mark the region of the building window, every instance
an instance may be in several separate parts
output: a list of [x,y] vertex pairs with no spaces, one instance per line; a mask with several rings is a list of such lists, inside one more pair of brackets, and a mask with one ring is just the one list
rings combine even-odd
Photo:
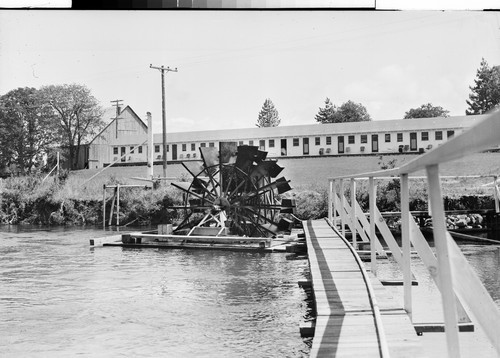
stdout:
[[269,142],[269,146],[270,148],[274,148],[275,144],[275,143],[274,139],[270,139]]
[[138,149],[138,153],[141,154],[143,149],[142,146],[139,146]]
[[299,146],[299,138],[293,138],[293,146]]
[[113,154],[117,155],[118,153],[118,147],[113,147]]
[[367,136],[368,135],[364,134],[360,136],[360,139],[361,143],[367,143]]
[[319,146],[320,144],[321,146],[321,141],[320,139],[322,138],[318,137],[315,137],[315,145]]
[[182,151],[186,151],[187,149],[186,144],[182,144]]
[[209,147],[214,147],[214,145],[215,147],[214,142],[209,142]]
[[169,145],[166,146],[166,151],[169,152]]
[[160,145],[155,145],[155,152],[158,153],[160,152]]
[[348,138],[348,144],[355,144],[355,136],[353,135],[349,135]]
[[326,145],[331,145],[331,138],[332,137],[328,136],[326,138]]
[[206,145],[206,143],[200,143],[200,147],[205,147]]
[[403,133],[397,133],[397,142],[403,142]]
[[428,141],[429,139],[429,137],[428,132],[422,132],[421,135],[421,140],[424,141]]
[[435,134],[435,140],[441,140],[443,139],[443,135],[442,131],[436,131]]
[[249,142],[249,146],[253,146],[254,142],[255,141],[251,140]]
[[243,141],[239,141],[239,146],[245,145],[244,144],[244,142]]
[[195,151],[196,149],[195,143],[191,143],[191,151]]
[[451,130],[447,131],[447,138],[449,138],[453,137],[455,132],[453,131],[455,130]]
[[385,142],[387,143],[391,142],[391,135],[390,133],[386,133],[385,136]]
[[261,150],[265,150],[265,140],[259,140],[259,149]]

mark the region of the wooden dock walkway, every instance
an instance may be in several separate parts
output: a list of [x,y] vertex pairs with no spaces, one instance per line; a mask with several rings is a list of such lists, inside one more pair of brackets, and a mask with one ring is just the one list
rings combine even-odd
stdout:
[[423,357],[422,348],[415,330],[402,304],[393,299],[374,275],[368,273],[368,277],[373,289],[380,313],[382,327],[377,326],[371,300],[362,271],[349,247],[323,219],[304,222],[312,282],[317,314],[312,348],[310,357]]

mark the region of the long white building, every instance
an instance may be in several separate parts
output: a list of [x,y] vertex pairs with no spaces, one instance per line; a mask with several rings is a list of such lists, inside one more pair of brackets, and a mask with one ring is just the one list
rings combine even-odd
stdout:
[[[254,128],[167,133],[167,161],[182,161],[199,159],[199,147],[218,146],[219,142],[227,141],[236,142],[240,145],[255,145],[268,152],[268,157],[280,157],[354,155],[378,153],[383,154],[403,152],[417,153],[429,150],[477,123],[483,119],[485,115],[463,116],[375,121],[326,124],[315,124],[261,128]],[[89,168],[100,168],[114,162],[130,165],[147,162],[147,126],[143,121],[128,105],[121,111],[119,116],[108,124],[90,143],[88,155]],[[154,134],[154,161],[162,161],[162,134]]]

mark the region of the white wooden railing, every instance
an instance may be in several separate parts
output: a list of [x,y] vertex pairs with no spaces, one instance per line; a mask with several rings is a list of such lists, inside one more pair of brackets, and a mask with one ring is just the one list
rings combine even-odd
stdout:
[[[500,356],[500,311],[474,271],[446,229],[444,209],[439,172],[439,165],[478,152],[498,146],[500,142],[500,111],[495,111],[478,124],[436,148],[397,168],[332,178],[329,179],[328,219],[334,226],[339,220],[342,234],[345,237],[345,226],[349,227],[352,234],[353,246],[357,247],[357,234],[364,241],[370,241],[371,269],[376,274],[376,255],[385,255],[375,233],[376,226],[403,270],[404,294],[404,307],[411,319],[412,307],[412,280],[410,250],[412,244],[433,277],[441,293],[445,324],[446,337],[449,357],[460,357],[460,348],[458,334],[458,323],[465,316],[462,305],[471,313],[477,322],[481,326]],[[429,211],[432,217],[436,256],[429,246],[412,217],[409,208],[409,174],[420,170],[425,170],[429,189]],[[389,176],[399,178],[401,190],[401,218],[402,248],[397,244],[376,206],[376,179]],[[369,221],[365,216],[356,200],[356,179],[369,178]],[[500,212],[498,180],[495,175],[493,185],[496,213]],[[351,205],[348,204],[344,194],[344,184],[345,180],[350,180]]]

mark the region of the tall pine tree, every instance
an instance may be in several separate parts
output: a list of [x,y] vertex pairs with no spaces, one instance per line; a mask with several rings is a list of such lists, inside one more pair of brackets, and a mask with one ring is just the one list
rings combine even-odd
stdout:
[[326,123],[332,123],[336,111],[336,107],[332,104],[331,100],[327,97],[325,101],[325,107],[323,108],[320,107],[318,113],[315,117],[315,118],[317,122]]
[[474,86],[468,86],[472,92],[469,96],[469,100],[465,100],[469,107],[466,111],[467,115],[483,114],[494,108],[498,108],[500,105],[500,70],[499,66],[491,68],[488,65],[484,57],[481,62],[480,67],[477,71],[476,78],[474,81]]
[[280,121],[279,114],[270,98],[266,99],[260,112],[258,118],[256,125],[258,127],[275,127],[279,125]]

